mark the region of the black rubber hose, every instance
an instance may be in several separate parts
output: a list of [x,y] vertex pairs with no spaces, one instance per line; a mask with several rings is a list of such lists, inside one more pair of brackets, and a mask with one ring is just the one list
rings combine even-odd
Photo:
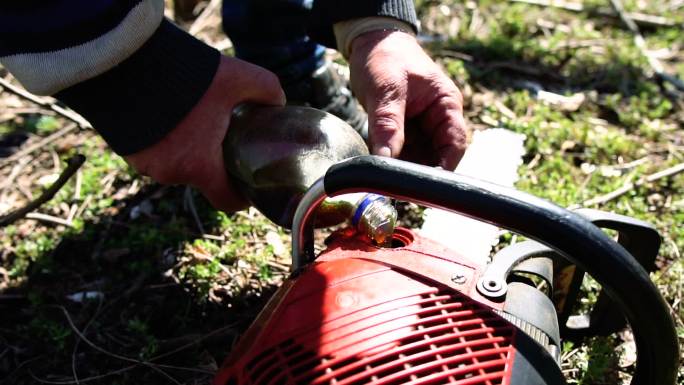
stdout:
[[470,178],[453,173],[392,159],[372,156],[362,156],[336,164],[329,169],[323,179],[327,195],[363,191],[375,192],[425,205],[455,212],[514,231],[549,246],[593,276],[619,306],[632,328],[637,348],[637,367],[631,385],[662,385],[675,384],[679,356],[676,331],[669,308],[647,273],[631,254],[583,217],[544,200],[523,192]]

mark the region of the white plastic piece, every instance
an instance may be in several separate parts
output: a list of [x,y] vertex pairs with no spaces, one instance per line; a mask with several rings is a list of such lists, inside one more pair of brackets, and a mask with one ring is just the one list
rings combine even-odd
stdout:
[[[525,136],[503,128],[496,128],[475,132],[471,143],[455,172],[475,178],[505,186],[512,187],[519,177],[518,168],[522,163],[522,157],[525,153],[524,144]],[[471,219],[461,215],[435,209],[427,208],[424,214],[424,223],[420,231],[421,235],[439,242],[472,261],[481,264],[489,263],[489,255],[493,246],[498,242],[499,229],[495,226]]]
[[104,294],[99,291],[80,291],[82,292],[77,292],[66,296],[66,298],[74,302],[81,303],[87,300],[101,299],[104,298]]

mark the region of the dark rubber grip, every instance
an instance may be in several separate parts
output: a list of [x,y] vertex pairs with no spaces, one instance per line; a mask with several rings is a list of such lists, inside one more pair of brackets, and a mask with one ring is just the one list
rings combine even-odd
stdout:
[[324,187],[328,195],[365,191],[388,195],[395,198],[455,212],[514,231],[549,246],[593,276],[624,313],[634,332],[638,358],[636,371],[632,381],[632,385],[674,384],[678,366],[678,340],[668,306],[644,269],[630,253],[583,217],[530,194],[441,170],[388,158],[372,156],[361,156],[333,165],[324,176]]

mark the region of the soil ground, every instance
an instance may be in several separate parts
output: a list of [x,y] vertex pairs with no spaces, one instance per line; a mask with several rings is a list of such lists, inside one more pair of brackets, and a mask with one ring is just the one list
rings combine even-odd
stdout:
[[[206,384],[242,333],[288,272],[289,233],[275,226],[253,209],[229,215],[214,211],[197,192],[181,187],[164,187],[136,174],[90,130],[61,131],[72,123],[48,108],[4,90],[0,97],[0,216],[26,205],[53,182],[75,153],[84,154],[87,162],[53,199],[0,231],[0,383],[7,384]],[[444,1],[417,1],[422,30],[419,39],[463,91],[468,124],[475,130],[501,126],[527,135],[525,159],[518,188],[566,206],[589,206],[639,218],[655,224],[663,240],[653,278],[672,310],[683,348],[684,334],[682,295],[684,268],[681,253],[684,248],[684,175],[678,174],[657,178],[658,173],[684,163],[684,98],[682,92],[656,76],[643,53],[634,43],[634,34],[612,13],[610,1],[554,2],[564,7],[581,4],[581,10],[513,1]],[[614,336],[564,344],[562,366],[570,384],[627,384],[634,369],[635,353],[629,330]],[[630,0],[624,6],[639,22],[650,55],[662,63],[667,73],[684,79],[684,1]],[[216,11],[184,25],[201,38],[231,54],[230,43],[220,32],[220,19]],[[585,280],[582,308],[595,301],[599,286],[591,280]],[[401,213],[405,224],[412,227],[420,221],[420,209],[407,205]],[[502,232],[502,245],[517,239]],[[52,134],[55,139],[27,151]],[[620,196],[608,195],[620,188],[627,190]],[[679,383],[684,385],[684,372],[679,372]],[[12,81],[4,70],[0,75]]]

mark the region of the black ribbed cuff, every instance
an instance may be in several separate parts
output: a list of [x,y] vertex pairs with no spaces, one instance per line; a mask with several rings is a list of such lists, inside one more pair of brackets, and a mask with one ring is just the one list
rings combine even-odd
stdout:
[[68,88],[54,96],[85,117],[102,136],[116,153],[123,155],[135,153],[159,141],[178,124],[195,105],[208,88],[218,68],[220,53],[164,19],[158,29],[141,48],[123,62],[103,74]]
[[311,23],[309,29],[309,35],[316,41],[329,47],[336,48],[336,44],[333,29],[333,24],[341,21],[365,17],[382,16],[395,18],[409,23],[417,32],[419,26],[414,5],[411,0],[346,0],[343,4],[338,0],[316,0],[313,5]]

